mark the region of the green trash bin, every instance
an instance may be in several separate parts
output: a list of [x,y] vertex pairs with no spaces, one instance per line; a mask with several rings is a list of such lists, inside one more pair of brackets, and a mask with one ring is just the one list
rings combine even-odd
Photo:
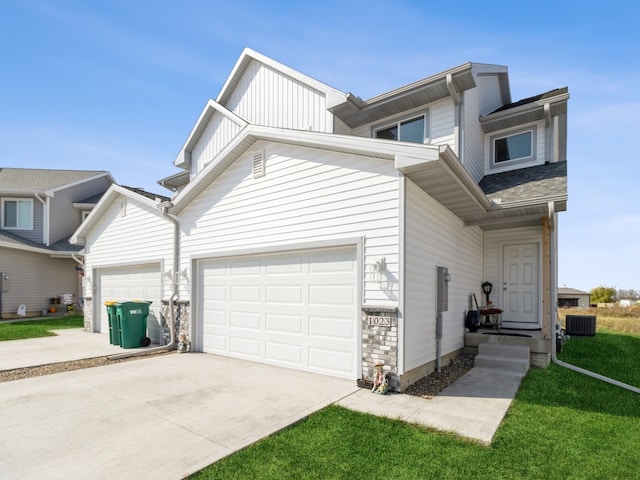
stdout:
[[149,312],[149,306],[151,302],[126,302],[115,304],[116,316],[118,317],[120,342],[121,347],[126,349],[131,348],[145,347],[150,345],[150,340],[147,336],[147,319]]
[[107,310],[109,326],[109,332],[110,344],[115,345],[120,345],[120,328],[115,306],[117,302],[113,301],[107,301],[103,303],[105,304]]

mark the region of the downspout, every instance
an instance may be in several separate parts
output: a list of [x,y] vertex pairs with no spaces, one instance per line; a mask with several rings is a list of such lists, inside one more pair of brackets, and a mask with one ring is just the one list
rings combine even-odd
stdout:
[[[554,254],[550,256],[550,281],[551,285],[550,292],[551,297],[549,302],[550,312],[549,319],[557,319],[557,312],[555,299],[557,299],[557,287],[556,256],[555,214],[555,202],[551,201],[548,205],[549,209],[550,239],[550,249]],[[616,380],[562,361],[557,358],[556,354],[555,325],[552,325],[551,353],[552,361],[557,365],[611,384],[631,391],[640,394],[640,388],[635,387]]]
[[35,198],[42,203],[43,207],[43,245],[49,246],[50,243],[49,238],[50,234],[49,229],[50,231],[50,198],[48,195],[44,201],[38,193],[34,193]]
[[162,213],[163,217],[172,223],[174,227],[173,242],[173,263],[172,276],[173,290],[169,302],[169,314],[170,342],[166,345],[143,350],[136,352],[128,352],[107,357],[111,360],[119,359],[128,357],[145,355],[167,350],[172,350],[176,344],[175,328],[176,322],[174,305],[178,298],[178,287],[177,274],[179,266],[179,247],[180,231],[178,221],[176,217],[168,213],[168,209],[172,206],[172,202],[163,202],[157,205]]

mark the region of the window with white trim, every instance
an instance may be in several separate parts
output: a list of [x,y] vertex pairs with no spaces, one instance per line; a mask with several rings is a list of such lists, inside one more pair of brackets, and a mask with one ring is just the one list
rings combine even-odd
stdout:
[[408,119],[404,119],[375,129],[374,134],[375,138],[403,141],[403,142],[424,143],[428,137],[427,126],[427,114],[425,113]]
[[507,135],[498,135],[491,138],[492,162],[493,167],[513,162],[517,163],[534,160],[536,156],[535,141],[536,133],[535,129],[527,129],[511,133]]
[[2,228],[9,230],[33,230],[34,226],[34,208],[33,199],[18,199],[8,198],[2,200]]

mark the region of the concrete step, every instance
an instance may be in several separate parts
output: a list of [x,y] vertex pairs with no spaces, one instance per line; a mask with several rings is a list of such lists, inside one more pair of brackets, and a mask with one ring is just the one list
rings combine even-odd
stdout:
[[523,345],[516,345],[488,342],[478,344],[478,354],[484,354],[492,356],[502,356],[512,358],[517,358],[527,360],[530,358],[530,347]]
[[517,345],[508,345],[488,343],[483,343],[478,346],[478,354],[474,360],[474,367],[492,371],[507,375],[525,376],[530,367],[530,351],[529,347]]

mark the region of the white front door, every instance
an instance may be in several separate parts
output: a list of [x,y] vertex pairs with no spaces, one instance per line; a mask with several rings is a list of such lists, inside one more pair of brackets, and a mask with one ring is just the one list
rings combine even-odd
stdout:
[[539,243],[525,243],[523,244],[511,244],[503,246],[502,299],[502,312],[503,328],[537,329],[541,327],[539,292],[540,287],[539,280]]
[[335,248],[329,249],[202,260],[198,262],[198,339],[196,347],[206,352],[240,358],[349,379],[357,378],[358,357],[357,268],[355,248]]

